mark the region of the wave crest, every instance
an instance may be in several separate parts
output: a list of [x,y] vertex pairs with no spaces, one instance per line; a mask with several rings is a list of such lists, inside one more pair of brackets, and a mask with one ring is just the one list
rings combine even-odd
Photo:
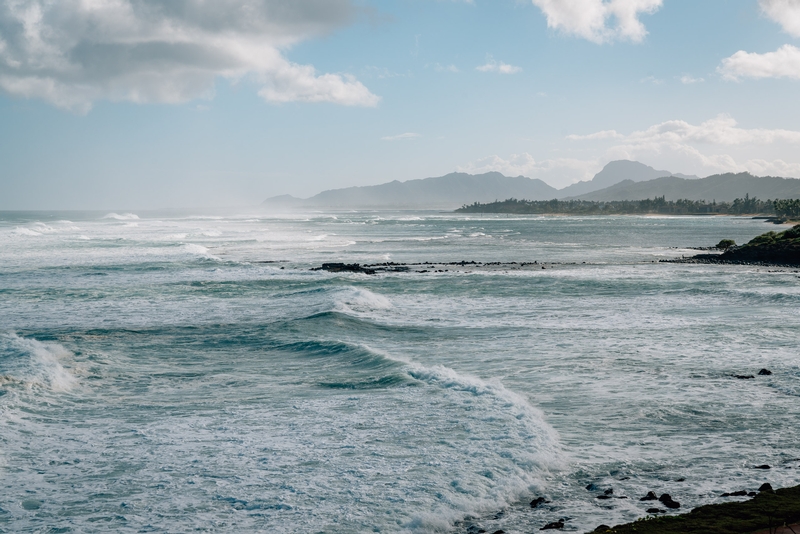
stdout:
[[102,217],[103,219],[126,220],[138,220],[139,218],[137,214],[131,213],[127,213],[119,214],[112,212]]
[[77,382],[77,378],[61,363],[74,355],[59,343],[43,342],[30,338],[23,338],[13,333],[0,336],[0,371],[3,383],[20,385],[45,387],[53,391],[62,392],[69,391]]

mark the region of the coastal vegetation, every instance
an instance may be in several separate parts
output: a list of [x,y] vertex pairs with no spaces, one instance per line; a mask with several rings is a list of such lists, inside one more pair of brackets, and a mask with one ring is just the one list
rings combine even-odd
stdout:
[[686,215],[756,215],[773,216],[779,218],[800,218],[800,199],[780,200],[762,200],[745,194],[745,198],[737,198],[731,202],[723,202],[681,199],[677,200],[666,200],[665,196],[641,200],[598,201],[578,200],[562,200],[534,201],[511,198],[501,201],[466,204],[455,211],[465,213],[551,214],[586,215],[651,214]]
[[774,210],[776,216],[790,220],[795,220],[800,219],[800,199],[783,199],[774,201]]
[[800,265],[800,223],[787,230],[780,232],[771,231],[758,236],[742,246],[735,246],[732,240],[721,240],[717,248],[726,250],[721,254],[703,254],[695,256],[692,260],[710,263],[755,263],[789,265]]

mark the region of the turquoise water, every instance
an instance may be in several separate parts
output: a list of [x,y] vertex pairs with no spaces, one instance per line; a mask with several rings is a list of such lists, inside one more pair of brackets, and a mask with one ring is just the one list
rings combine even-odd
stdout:
[[[583,531],[644,516],[649,504],[637,500],[648,491],[669,493],[686,508],[720,500],[721,492],[800,483],[800,449],[795,431],[800,413],[800,273],[788,269],[660,263],[730,237],[741,243],[773,226],[745,218],[569,217],[474,217],[437,213],[356,212],[269,216],[262,213],[2,213],[0,220],[0,532],[205,531],[258,532],[466,532],[470,527],[528,533],[551,521],[567,517],[566,530]],[[367,275],[309,270],[325,262],[449,262],[459,261],[548,262],[547,269],[440,267],[441,272]],[[774,374],[741,381],[731,376],[756,374],[763,367]],[[529,500],[545,495],[552,503],[531,510]],[[595,499],[607,487],[628,498]]]

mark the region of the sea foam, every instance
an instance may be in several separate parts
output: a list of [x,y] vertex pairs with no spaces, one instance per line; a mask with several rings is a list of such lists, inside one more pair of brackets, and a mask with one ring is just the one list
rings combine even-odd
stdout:
[[131,213],[127,213],[119,214],[112,212],[104,216],[103,219],[127,220],[137,220],[140,218],[135,214]]
[[347,287],[336,292],[334,299],[335,307],[336,311],[354,311],[359,312],[373,310],[380,310],[392,308],[392,302],[386,297],[363,288]]
[[29,387],[36,386],[45,387],[57,392],[63,392],[71,390],[78,380],[69,370],[64,367],[63,362],[72,357],[72,353],[60,344],[50,342],[46,343],[30,338],[23,338],[13,333],[0,336],[0,371],[6,383],[16,383],[23,384]]

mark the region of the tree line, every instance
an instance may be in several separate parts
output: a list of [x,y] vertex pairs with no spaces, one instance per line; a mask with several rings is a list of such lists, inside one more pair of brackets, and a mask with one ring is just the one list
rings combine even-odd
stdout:
[[766,215],[784,218],[800,218],[800,199],[778,200],[761,200],[747,195],[730,202],[680,199],[667,201],[664,196],[641,200],[601,201],[573,200],[556,200],[539,201],[519,200],[514,198],[486,203],[465,204],[455,211],[469,213],[559,214],[591,215],[606,214],[659,214],[682,215]]

